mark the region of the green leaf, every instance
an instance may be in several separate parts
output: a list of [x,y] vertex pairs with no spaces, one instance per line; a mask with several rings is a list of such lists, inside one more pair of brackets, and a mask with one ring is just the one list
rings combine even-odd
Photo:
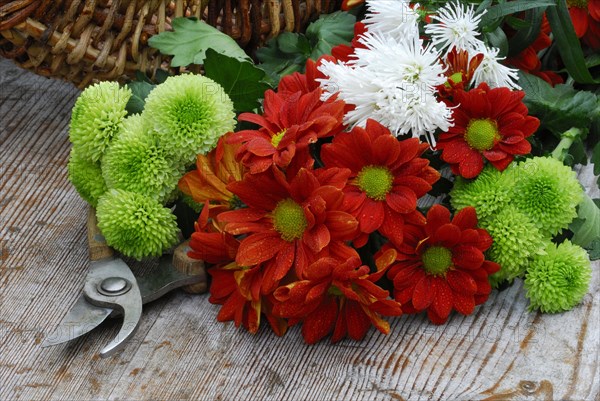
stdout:
[[495,5],[487,9],[487,13],[483,15],[480,24],[480,26],[484,27],[505,16],[540,7],[554,6],[557,3],[553,0],[517,0]]
[[534,42],[540,33],[543,17],[546,7],[540,7],[535,9],[526,11],[525,14],[525,20],[529,22],[529,26],[518,30],[515,34],[509,41],[509,56],[515,56],[525,49]]
[[126,106],[126,109],[129,114],[137,114],[142,112],[144,108],[145,104],[145,100],[148,94],[154,89],[155,85],[145,80],[147,77],[142,74],[144,80],[140,80],[127,83],[127,87],[132,91],[132,95],[129,100]]
[[600,239],[593,240],[585,249],[588,251],[589,257],[591,261],[599,260],[600,258]]
[[505,57],[508,53],[508,40],[506,35],[501,27],[497,27],[493,32],[487,32],[485,35],[490,45],[499,49],[499,57]]
[[569,228],[574,234],[574,235],[571,241],[585,248],[589,246],[593,241],[600,240],[600,210],[594,201],[586,194],[583,201],[578,206],[578,216],[571,224]]
[[579,39],[576,34],[569,14],[567,4],[565,0],[558,0],[556,7],[552,7],[548,9],[547,14],[548,20],[551,26],[558,50],[565,65],[569,73],[576,82],[583,83],[600,83],[600,80],[595,80],[586,66],[584,55],[580,43]]
[[587,131],[593,120],[599,114],[599,98],[592,92],[577,90],[567,85],[556,85],[554,88],[542,79],[532,75],[519,71],[519,82],[526,94],[524,101],[529,109],[529,113],[538,117],[546,128],[557,135],[574,127],[580,128]]
[[265,76],[265,72],[248,61],[241,61],[235,58],[221,54],[209,48],[206,52],[206,58],[204,63],[205,75],[221,85],[233,101],[236,112],[251,111],[261,106],[259,100],[263,98],[265,91],[271,87],[264,82]]
[[173,31],[164,32],[154,36],[149,39],[150,46],[157,49],[163,54],[174,56],[171,62],[171,66],[175,67],[186,66],[192,64],[202,64],[205,57],[206,50],[210,48],[228,56],[241,60],[249,60],[249,58],[239,46],[232,38],[206,23],[195,18],[185,18],[181,17],[173,20],[172,25]]
[[[308,57],[300,51],[297,53],[285,53],[279,49],[279,36],[269,40],[264,47],[260,48],[256,51],[256,55],[261,63],[257,66],[267,73],[270,83],[275,87],[279,82],[281,76],[296,72],[302,71]],[[301,36],[298,34],[294,33],[290,33],[290,35]]]
[[278,47],[283,53],[290,54],[303,54],[307,57],[309,56],[311,51],[311,47],[309,42],[306,36],[300,34],[288,32],[284,32],[278,36],[277,41]]
[[594,175],[600,175],[600,142],[595,145],[595,146],[592,151],[591,161],[594,165]]
[[331,53],[332,48],[340,44],[349,44],[354,35],[354,26],[356,19],[354,16],[345,12],[338,11],[334,13],[322,16],[308,27],[306,31],[306,35],[313,49],[309,58],[316,59],[322,55]]

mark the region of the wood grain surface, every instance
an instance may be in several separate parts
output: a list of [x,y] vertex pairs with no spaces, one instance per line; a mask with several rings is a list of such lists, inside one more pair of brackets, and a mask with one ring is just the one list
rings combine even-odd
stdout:
[[[207,303],[207,295],[189,295],[180,290],[145,306],[140,328],[123,352],[109,359],[99,359],[98,352],[118,332],[118,321],[110,321],[81,339],[43,350],[39,344],[52,331],[80,294],[88,263],[85,224],[87,207],[67,181],[66,164],[69,150],[68,125],[70,110],[79,92],[69,84],[48,80],[17,69],[4,59],[0,62],[0,400],[391,400],[600,400],[600,334],[599,263],[594,263],[592,288],[580,306],[567,313],[555,315],[528,313],[521,281],[503,292],[493,292],[488,303],[477,308],[472,316],[453,315],[446,326],[432,326],[422,315],[394,318],[388,337],[371,330],[363,342],[346,340],[333,346],[325,341],[312,347],[304,344],[297,327],[280,339],[264,328],[255,336],[215,320],[219,307]],[[580,178],[594,198],[600,196],[589,167],[580,171]]]

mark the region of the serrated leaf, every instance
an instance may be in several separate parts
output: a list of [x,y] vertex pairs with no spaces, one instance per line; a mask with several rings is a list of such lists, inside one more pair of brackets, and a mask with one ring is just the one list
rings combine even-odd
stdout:
[[568,9],[567,4],[565,0],[558,0],[556,6],[548,8],[547,17],[552,29],[552,32],[556,42],[558,50],[565,65],[569,73],[576,82],[583,83],[600,83],[600,80],[594,79],[586,66],[585,60],[579,39],[575,32]]
[[572,242],[586,248],[595,240],[600,240],[600,210],[594,201],[586,194],[583,201],[578,206],[578,216],[571,224],[569,228],[574,234],[572,240]]
[[492,22],[505,16],[536,8],[543,7],[554,6],[556,1],[550,0],[517,0],[495,5],[491,7],[487,8],[487,13],[483,15],[480,24],[480,26],[484,27],[492,23]]
[[313,49],[309,58],[316,59],[324,54],[330,54],[333,47],[342,44],[349,44],[354,35],[354,26],[356,19],[354,16],[345,12],[338,11],[327,15],[323,15],[316,21],[308,26],[306,32],[306,36],[310,42]]
[[573,127],[580,128],[587,131],[593,119],[597,117],[599,98],[594,94],[587,91],[577,90],[567,85],[556,85],[554,88],[542,79],[532,75],[519,71],[519,82],[526,94],[524,101],[529,109],[529,113],[539,118],[544,126],[557,135]]
[[265,72],[257,67],[253,63],[246,61],[241,61],[235,58],[221,54],[209,48],[206,52],[206,58],[204,62],[205,75],[221,85],[234,103],[234,107],[237,112],[252,111],[260,106],[259,100],[263,98],[265,91],[271,87],[264,82],[265,76]]
[[[129,114],[138,114],[142,112],[144,108],[145,104],[145,100],[149,93],[157,86],[145,80],[140,81],[134,81],[127,83],[127,87],[132,91],[132,95],[129,100],[126,106],[126,109]],[[144,78],[146,77],[142,74]]]
[[591,261],[599,260],[600,258],[600,239],[599,239],[592,241],[592,242],[589,246],[585,248],[588,252],[589,257]]
[[206,23],[195,18],[187,18],[181,17],[174,19],[172,23],[173,31],[163,32],[150,38],[149,43],[150,46],[157,49],[163,54],[174,56],[171,62],[171,66],[175,67],[186,66],[192,64],[202,64],[205,58],[205,54],[207,49],[211,48],[223,54],[241,60],[250,60],[246,54],[232,38]]

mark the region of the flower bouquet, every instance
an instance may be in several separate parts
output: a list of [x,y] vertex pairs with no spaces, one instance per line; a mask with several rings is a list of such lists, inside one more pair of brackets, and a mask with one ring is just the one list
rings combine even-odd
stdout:
[[257,64],[223,36],[191,53],[189,47],[171,45],[189,38],[189,32],[166,32],[150,43],[193,71],[200,64],[203,76],[182,71],[180,75],[157,74],[158,83],[141,76],[126,86],[105,82],[86,88],[74,107],[70,130],[73,147],[69,164],[70,179],[83,198],[96,208],[98,224],[108,244],[128,257],[141,258],[160,255],[178,241],[180,231],[191,238],[189,256],[206,262],[211,279],[209,302],[220,305],[217,321],[231,321],[255,334],[264,323],[280,336],[292,325],[301,325],[305,342],[314,344],[330,334],[333,343],[345,337],[361,340],[372,325],[385,334],[391,329],[385,317],[424,312],[433,324],[444,324],[454,311],[467,316],[491,294],[522,278],[531,310],[554,313],[573,309],[587,293],[591,275],[590,261],[600,256],[600,208],[586,195],[571,166],[593,160],[596,174],[600,166],[598,81],[591,74],[598,66],[600,2],[531,1],[425,2],[370,0],[343,2],[347,11],[324,16],[310,25],[305,34],[285,33],[257,51]]

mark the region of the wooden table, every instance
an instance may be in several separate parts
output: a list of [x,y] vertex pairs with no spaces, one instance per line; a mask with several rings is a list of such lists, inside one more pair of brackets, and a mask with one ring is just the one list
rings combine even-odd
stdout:
[[[599,354],[600,336],[599,262],[594,263],[593,286],[581,305],[567,313],[552,316],[528,312],[521,281],[501,293],[493,292],[489,301],[468,318],[454,314],[445,326],[430,325],[423,315],[394,318],[388,337],[371,329],[363,343],[346,340],[334,346],[325,341],[312,347],[304,344],[298,329],[293,327],[283,339],[275,336],[264,327],[256,336],[215,321],[218,307],[208,303],[206,295],[188,295],[180,291],[146,306],[139,330],[120,355],[101,360],[97,353],[118,332],[118,322],[105,323],[99,330],[71,343],[42,350],[39,343],[52,331],[80,294],[88,263],[85,232],[86,206],[67,180],[66,163],[69,151],[68,132],[69,115],[78,92],[71,84],[49,80],[21,71],[5,60],[0,60],[0,400],[227,400],[469,400],[473,399],[600,400]],[[580,178],[594,198],[600,196],[589,167],[580,171]]]

